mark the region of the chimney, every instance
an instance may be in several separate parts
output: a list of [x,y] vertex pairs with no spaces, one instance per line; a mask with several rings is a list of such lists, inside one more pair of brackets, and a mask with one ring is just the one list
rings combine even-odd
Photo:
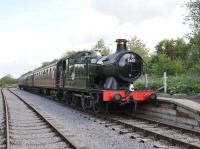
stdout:
[[127,45],[125,44],[129,41],[125,39],[118,39],[115,41],[117,44],[117,48],[116,52],[125,51],[127,50]]

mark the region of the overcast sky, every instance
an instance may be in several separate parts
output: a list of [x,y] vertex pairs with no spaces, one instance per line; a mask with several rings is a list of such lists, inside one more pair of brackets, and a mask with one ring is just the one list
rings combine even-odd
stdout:
[[10,74],[17,78],[22,74],[39,66],[42,62],[51,60],[59,57],[67,50],[80,50],[88,48],[95,44],[95,42],[101,38],[103,38],[107,44],[114,44],[114,40],[118,38],[129,38],[137,35],[147,46],[152,52],[156,43],[165,38],[175,38],[184,36],[189,31],[188,26],[183,25],[183,18],[186,10],[180,5],[183,5],[183,0],[101,0],[16,0],[0,0],[0,77]]

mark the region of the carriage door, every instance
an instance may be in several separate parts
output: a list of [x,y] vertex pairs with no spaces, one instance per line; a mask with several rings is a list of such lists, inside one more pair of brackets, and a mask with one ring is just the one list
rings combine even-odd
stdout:
[[64,59],[62,62],[62,76],[61,74],[62,78],[61,76],[61,82],[62,82],[60,86],[60,87],[64,88],[65,80],[65,75],[66,65],[66,61]]
[[56,83],[58,89],[60,87],[61,75],[61,64],[60,66],[61,62],[60,61],[57,65],[57,73],[56,78],[57,82]]
[[57,85],[59,88],[63,88],[64,84],[65,72],[64,74],[66,67],[66,62],[63,60],[59,62],[57,68],[58,72],[57,70]]

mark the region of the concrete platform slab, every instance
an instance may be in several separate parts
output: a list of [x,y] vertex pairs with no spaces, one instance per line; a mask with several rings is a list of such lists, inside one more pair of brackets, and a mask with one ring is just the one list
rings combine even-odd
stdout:
[[167,102],[175,104],[186,109],[190,110],[194,112],[198,112],[196,113],[200,114],[200,103],[194,101],[189,99],[172,98],[164,97],[160,97],[159,95],[158,100],[158,101]]

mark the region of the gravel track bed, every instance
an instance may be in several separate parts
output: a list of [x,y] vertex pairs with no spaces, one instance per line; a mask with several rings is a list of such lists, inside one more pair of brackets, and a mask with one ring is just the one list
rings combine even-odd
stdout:
[[35,146],[36,145],[40,145],[45,144],[43,145],[50,144],[54,144],[58,142],[61,142],[61,139],[57,137],[53,137],[53,138],[50,139],[52,140],[45,138],[46,139],[38,138],[36,139],[35,137],[33,141],[33,138],[30,139],[26,138],[21,139],[23,138],[16,139],[18,138],[12,138],[14,139],[10,138],[12,139],[11,144],[19,145],[23,144],[21,145],[31,145]]
[[6,138],[5,133],[5,118],[4,113],[5,115],[4,106],[4,105],[1,93],[0,94],[0,148],[5,148],[6,146],[6,140],[5,136]]
[[15,129],[20,130],[31,130],[32,131],[44,129],[49,129],[49,132],[51,130],[48,126],[44,125],[43,126],[39,126],[35,127],[34,126],[30,127],[25,126],[27,127],[20,127],[12,126],[11,130],[17,130]]
[[6,97],[8,105],[9,115],[9,117],[10,140],[11,148],[40,148],[47,148],[51,149],[58,148],[68,148],[68,144],[64,143],[62,139],[55,134],[55,132],[53,133],[51,128],[48,127],[45,122],[41,119],[32,111],[21,101],[14,95],[12,94],[7,90],[3,90],[3,92]]
[[149,125],[149,123],[145,121],[146,122],[144,122],[140,120],[128,120],[125,118],[123,119],[122,117],[114,116],[111,117],[119,121],[124,122],[131,125],[136,126],[140,128],[143,128],[147,130],[152,130],[150,131],[155,132],[159,134],[164,135],[168,137],[173,138],[179,140],[183,141],[181,142],[192,143],[190,144],[196,145],[200,147],[200,136],[195,135],[193,134],[194,135],[186,133],[185,133],[179,130],[166,127],[157,125],[158,126],[154,125]]
[[[55,133],[51,132],[53,133],[43,134],[45,133],[41,133],[37,134],[39,133],[35,134],[23,134],[27,139],[36,138],[43,138],[41,139],[46,138],[51,138],[56,136]],[[13,133],[13,137],[15,138],[18,139],[21,137],[18,135],[14,135]]]
[[34,126],[38,127],[43,126],[45,125],[42,123],[30,123],[32,124],[28,123],[24,124],[26,123],[19,123],[21,122],[17,123],[17,121],[15,121],[15,124],[11,124],[10,126],[15,127],[26,127],[24,128],[29,127],[36,127]]
[[[113,131],[111,127],[105,128],[105,124],[109,123],[95,118],[92,118],[86,114],[81,113],[53,100],[50,100],[44,97],[39,96],[28,92],[17,89],[11,89],[16,93],[25,100],[33,105],[44,115],[48,117],[51,122],[60,128],[65,135],[71,135],[72,139],[76,142],[81,142],[83,146],[94,149],[131,149],[152,149],[156,147],[163,148],[179,148],[177,147],[171,146],[165,142],[160,141],[156,141],[150,137],[145,137],[145,138],[141,135],[137,133],[133,133],[129,134],[129,133],[123,135],[119,135],[119,131]],[[116,130],[124,130],[119,126],[115,126]],[[130,136],[134,136],[134,139],[131,139]]]
[[10,134],[17,135],[21,135],[19,136],[23,135],[23,136],[27,135],[40,134],[44,134],[45,133],[49,135],[49,133],[53,132],[50,130],[45,130],[47,129],[43,130],[38,131],[40,132],[36,131],[33,131],[29,130],[31,131],[27,130],[25,131],[23,130],[19,131],[21,130],[15,131],[17,130],[12,131],[11,129]]
[[64,145],[65,147],[66,144],[62,142],[57,142],[59,143],[49,144],[41,144],[32,146],[28,145],[13,145],[13,148],[16,149],[48,149],[52,148],[55,149],[62,149]]

